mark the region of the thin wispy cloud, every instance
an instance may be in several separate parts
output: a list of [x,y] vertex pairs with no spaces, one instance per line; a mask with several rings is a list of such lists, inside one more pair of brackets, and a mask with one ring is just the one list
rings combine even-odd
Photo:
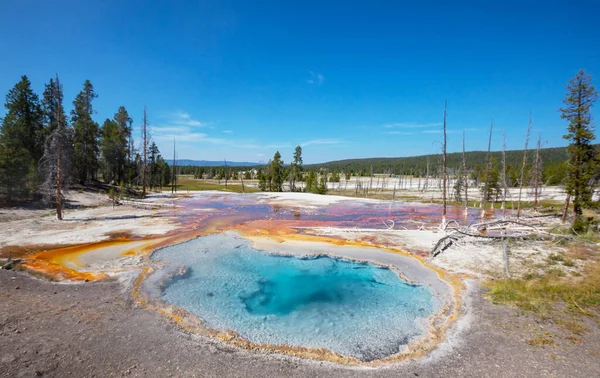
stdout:
[[413,132],[401,131],[395,130],[391,130],[393,131],[387,131],[383,132],[384,134],[397,135],[413,135]]
[[222,130],[222,133],[228,134],[232,134],[234,132],[231,130]]
[[388,129],[401,128],[413,129],[418,128],[429,128],[442,126],[442,123],[438,122],[428,123],[419,123],[405,122],[401,122],[399,123],[391,123],[385,124],[381,127]]
[[303,148],[304,147],[312,145],[331,145],[338,144],[342,143],[342,141],[335,139],[317,139],[313,140],[309,140],[300,144]]
[[[194,118],[187,112],[181,110],[170,113],[166,116],[162,117],[161,123],[151,125],[151,133],[154,139],[159,140],[171,140],[175,139],[188,142],[208,141],[213,140],[206,133],[198,131],[198,128],[209,126],[210,122],[202,122]],[[220,143],[217,140],[212,142]]]
[[309,71],[310,75],[310,77],[307,81],[307,83],[318,86],[322,85],[325,79],[323,75],[319,73],[316,73],[312,71]]
[[195,127],[203,127],[211,125],[206,122],[202,122],[192,118],[190,114],[184,111],[178,111],[173,113],[168,119],[168,122],[173,125],[177,125]]

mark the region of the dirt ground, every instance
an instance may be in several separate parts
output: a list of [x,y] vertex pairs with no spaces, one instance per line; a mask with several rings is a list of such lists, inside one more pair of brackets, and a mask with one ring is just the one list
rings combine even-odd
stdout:
[[[33,278],[21,272],[0,271],[0,377],[68,376],[89,377],[127,376],[176,377],[409,377],[458,376],[463,377],[593,377],[600,371],[600,332],[596,324],[589,324],[590,330],[579,344],[575,344],[562,337],[551,325],[537,322],[527,316],[516,316],[516,310],[503,306],[497,306],[482,298],[480,289],[475,285],[471,291],[469,311],[455,327],[451,344],[443,344],[427,358],[381,369],[351,368],[282,356],[255,354],[182,333],[164,318],[151,310],[136,307],[120,282],[108,282],[74,284],[54,283]],[[556,346],[541,347],[528,345],[525,340],[545,333],[555,334]]]

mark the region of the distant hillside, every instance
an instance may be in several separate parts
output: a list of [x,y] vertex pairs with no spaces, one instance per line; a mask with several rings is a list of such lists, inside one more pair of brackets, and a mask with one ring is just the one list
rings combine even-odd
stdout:
[[[426,155],[413,157],[349,159],[309,165],[304,168],[308,170],[318,170],[324,168],[331,172],[349,172],[363,176],[368,176],[371,171],[375,174],[410,174],[424,176],[428,171],[430,175],[436,175],[440,172],[441,164],[441,154]],[[542,177],[543,182],[552,185],[563,183],[567,170],[567,154],[566,147],[555,147],[553,148],[544,148],[540,150]],[[517,182],[522,164],[524,152],[523,150],[506,151],[507,173],[507,180],[513,183]],[[481,176],[485,166],[487,151],[472,151],[465,154],[467,168],[476,177]],[[462,153],[452,153],[447,155],[447,166],[450,173],[459,171],[462,166]],[[527,155],[527,167],[525,175],[526,180],[531,179],[536,153],[536,149],[529,149]],[[496,170],[501,168],[502,151],[493,151],[490,156],[494,159]],[[600,151],[600,144],[595,147]]]
[[[369,172],[372,166],[374,173],[389,173],[396,174],[414,172],[425,172],[429,161],[430,172],[434,172],[441,163],[441,154],[432,154],[412,157],[376,158],[348,159],[317,164],[307,165],[306,168],[311,169],[316,169],[325,168],[332,171],[341,171],[350,170],[354,172]],[[566,147],[556,147],[554,148],[544,148],[540,150],[541,160],[544,165],[552,165],[566,161],[567,158]],[[472,167],[484,164],[487,155],[487,151],[471,151],[465,153],[467,166]],[[514,167],[522,165],[523,155],[523,150],[506,151],[506,158],[507,164]],[[447,166],[451,169],[460,167],[462,164],[462,153],[451,153],[447,155]],[[501,161],[502,155],[502,151],[495,151],[490,154],[497,162]],[[535,159],[535,148],[528,150],[528,161],[531,162]]]
[[[180,166],[216,167],[220,167],[225,165],[224,161],[214,161],[198,160],[182,159],[176,161],[177,165]],[[243,167],[252,166],[264,165],[264,163],[246,162],[233,162],[227,161],[227,166]],[[173,161],[171,160],[167,160],[168,164],[172,165]]]

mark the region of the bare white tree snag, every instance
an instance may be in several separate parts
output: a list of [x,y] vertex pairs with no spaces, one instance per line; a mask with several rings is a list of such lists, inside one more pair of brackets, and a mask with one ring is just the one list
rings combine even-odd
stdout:
[[143,150],[142,155],[142,197],[146,197],[147,175],[147,158],[148,136],[148,127],[146,106],[144,106],[143,114],[142,137],[142,146]]
[[506,132],[504,127],[502,131],[503,136],[503,140],[502,161],[502,183],[503,187],[502,204],[501,206],[503,219],[506,214],[506,198],[508,190],[506,175]]
[[530,136],[532,125],[532,117],[530,112],[529,122],[527,131],[525,144],[523,161],[520,174],[519,191],[517,209],[517,219],[519,219],[521,210],[521,202],[523,185],[526,165],[527,159],[527,154],[528,144]]
[[494,119],[492,118],[490,129],[489,137],[487,154],[486,159],[486,168],[485,173],[484,190],[481,203],[481,218],[484,218],[485,214],[485,205],[487,201],[489,194],[489,173],[491,162],[491,145],[493,129]]
[[538,138],[536,153],[535,169],[534,184],[534,195],[533,210],[537,212],[538,205],[539,189],[541,177],[541,160],[540,156],[541,142],[541,134]]
[[465,133],[463,130],[462,147],[462,157],[463,171],[462,176],[463,174],[465,192],[464,207],[464,211],[465,223],[467,223],[468,217],[468,184],[469,176],[467,170],[466,164],[465,141]]
[[535,176],[533,186],[534,184],[533,201],[533,210],[536,212],[539,204],[539,197],[541,193],[542,187],[541,189],[542,173],[542,158],[540,155],[540,150],[542,147],[542,134],[538,138],[538,143],[537,148],[535,152]]
[[373,181],[373,168],[371,164],[370,169],[370,181],[369,190],[372,191]]
[[568,193],[567,194],[563,208],[562,214],[561,221],[563,224],[565,223],[567,219],[568,211],[570,203],[570,199],[571,195]]
[[172,194],[176,192],[176,146],[175,137],[173,141],[174,151],[173,158],[172,165],[173,163],[172,174]]
[[63,192],[68,190],[68,186],[70,181],[70,172],[72,168],[73,147],[70,132],[66,125],[62,103],[63,97],[61,85],[57,74],[52,96],[54,103],[55,111],[54,120],[50,120],[49,127],[54,129],[45,141],[44,148],[44,154],[40,162],[40,166],[44,179],[40,189],[46,198],[50,198],[55,197],[57,216],[58,221],[63,219]]
[[443,122],[443,142],[442,165],[442,203],[443,201],[442,208],[442,228],[445,228],[446,222],[447,201],[446,194],[447,187],[446,186],[447,177],[446,174],[447,169],[446,164],[446,148],[447,142],[446,131],[447,101],[445,101],[444,109]]
[[227,189],[228,176],[228,172],[227,167],[226,159],[224,159],[225,171],[225,189]]

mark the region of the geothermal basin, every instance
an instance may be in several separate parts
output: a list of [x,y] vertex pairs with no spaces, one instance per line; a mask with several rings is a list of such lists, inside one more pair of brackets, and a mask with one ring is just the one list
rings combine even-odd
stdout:
[[364,362],[393,358],[414,352],[415,346],[431,341],[431,330],[452,301],[452,287],[441,280],[436,272],[424,266],[421,261],[410,256],[363,246],[338,246],[325,243],[299,241],[275,242],[268,239],[246,238],[236,232],[229,231],[219,234],[199,237],[186,242],[156,250],[151,259],[165,265],[146,281],[146,287],[159,302],[182,309],[209,330],[233,333],[249,345],[271,346],[278,349],[323,350],[343,358]]

